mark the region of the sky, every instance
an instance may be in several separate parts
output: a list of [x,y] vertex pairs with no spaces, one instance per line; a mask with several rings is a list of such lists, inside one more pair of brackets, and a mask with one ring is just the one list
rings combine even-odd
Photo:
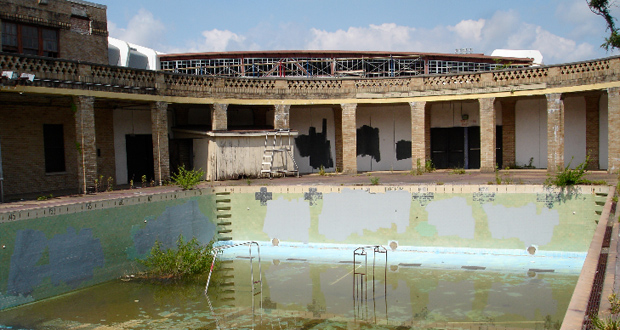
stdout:
[[[542,52],[544,64],[566,63],[618,55],[620,52],[608,52],[600,47],[608,33],[604,20],[590,11],[585,0],[520,0],[512,1],[490,0],[383,0],[376,1],[358,0],[265,0],[261,1],[243,0],[204,0],[200,1],[178,0],[90,0],[107,6],[109,36],[167,53],[273,50],[352,50],[430,52],[454,53],[457,48],[472,48],[474,53],[491,54],[494,49],[535,49]],[[614,6],[611,12],[616,17],[620,17],[620,7]]]

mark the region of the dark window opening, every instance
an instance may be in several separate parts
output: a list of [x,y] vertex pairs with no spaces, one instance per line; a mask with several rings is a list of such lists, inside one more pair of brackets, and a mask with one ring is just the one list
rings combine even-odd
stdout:
[[63,128],[63,124],[43,124],[44,145],[45,167],[46,173],[65,172],[66,169],[65,164],[64,141]]
[[58,57],[59,42],[58,41],[58,31],[54,29],[40,27],[9,22],[2,22],[2,51],[6,52],[51,57]]

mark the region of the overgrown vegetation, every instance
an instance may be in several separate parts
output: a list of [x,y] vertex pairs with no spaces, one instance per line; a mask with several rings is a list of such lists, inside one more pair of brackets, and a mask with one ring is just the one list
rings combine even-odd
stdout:
[[190,190],[194,188],[201,180],[205,173],[201,170],[197,171],[192,169],[193,170],[186,170],[184,165],[181,165],[176,173],[172,174],[171,178],[174,183],[178,185],[185,190]]
[[380,181],[379,177],[371,177],[370,180],[372,185],[378,185],[379,183],[379,179]]
[[604,330],[616,330],[620,329],[620,321],[619,317],[620,309],[620,300],[614,292],[608,296],[608,300],[610,304],[610,308],[609,311],[611,315],[609,317],[601,319],[597,315],[591,319],[593,325],[595,329]]
[[435,167],[433,163],[430,159],[425,161],[426,162],[423,166],[419,157],[416,161],[416,168],[410,171],[411,175],[421,175],[425,173],[430,173],[434,171],[435,171]]
[[592,184],[592,182],[584,178],[585,173],[586,174],[589,161],[589,155],[583,163],[579,164],[575,169],[570,169],[573,158],[565,168],[559,167],[557,172],[554,176],[546,178],[545,185],[549,186],[564,187],[575,185],[584,184]]
[[142,264],[147,267],[147,277],[152,278],[182,278],[194,275],[202,274],[208,272],[213,260],[212,250],[214,241],[202,247],[194,236],[190,241],[185,241],[181,234],[177,241],[177,245],[176,249],[168,249],[162,250],[161,242],[156,241],[149,255],[146,259],[138,261]]
[[453,169],[450,173],[451,174],[462,175],[466,174],[466,170],[463,168],[457,168]]

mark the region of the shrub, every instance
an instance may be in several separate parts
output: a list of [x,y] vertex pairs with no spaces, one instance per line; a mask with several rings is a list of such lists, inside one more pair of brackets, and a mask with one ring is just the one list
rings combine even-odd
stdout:
[[590,184],[590,181],[585,179],[583,177],[587,171],[587,166],[589,162],[589,157],[586,157],[586,160],[582,163],[578,165],[574,170],[570,168],[573,158],[565,168],[559,167],[559,171],[555,175],[554,177],[549,177],[545,182],[546,185],[551,185],[559,187],[564,187],[573,185],[584,184]]
[[181,165],[178,169],[177,173],[172,174],[171,178],[173,182],[183,188],[183,190],[190,190],[194,188],[201,180],[204,175],[204,171],[201,170],[197,171],[193,169],[189,171],[185,169],[184,165]]
[[202,248],[195,237],[186,242],[181,234],[177,241],[177,245],[176,249],[170,249],[162,250],[161,243],[157,240],[152,248],[149,256],[146,259],[138,261],[146,267],[149,277],[168,278],[180,278],[205,273],[209,271],[213,258],[212,252],[214,240]]

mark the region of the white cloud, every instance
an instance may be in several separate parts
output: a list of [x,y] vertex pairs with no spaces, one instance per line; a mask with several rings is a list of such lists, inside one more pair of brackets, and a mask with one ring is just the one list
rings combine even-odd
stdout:
[[238,45],[243,45],[246,38],[237,34],[227,30],[223,30],[213,29],[214,30],[203,31],[202,34],[204,38],[203,42],[200,47],[202,51],[211,51],[215,52],[228,51],[232,50]]
[[386,23],[379,25],[372,24],[367,27],[351,27],[347,30],[338,30],[334,32],[330,32],[313,28],[311,31],[311,39],[306,45],[306,49],[335,50],[390,50],[394,51],[399,50],[410,50],[412,39],[411,35],[415,30],[415,28],[403,26],[399,26],[393,23]]
[[448,26],[448,30],[456,33],[460,38],[465,40],[470,39],[480,43],[481,39],[482,29],[485,25],[485,19],[480,19],[476,21],[472,20],[464,20],[460,22],[454,26]]
[[124,41],[151,48],[157,50],[162,47],[163,43],[162,35],[166,32],[166,26],[159,20],[154,18],[153,14],[149,11],[145,9],[140,9],[137,14],[128,21],[126,28],[121,28],[112,22],[108,22],[108,29],[110,36]]

